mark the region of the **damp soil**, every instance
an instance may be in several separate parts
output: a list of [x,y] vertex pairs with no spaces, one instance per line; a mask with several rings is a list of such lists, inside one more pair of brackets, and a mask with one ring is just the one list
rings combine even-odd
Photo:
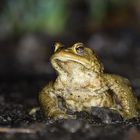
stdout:
[[[0,140],[12,140],[10,139],[18,140],[22,140],[26,139],[35,140],[45,139],[54,140],[69,140],[73,139],[88,140],[92,139],[101,140],[118,139],[123,140],[128,139],[133,140],[140,137],[140,119],[138,118],[127,121],[123,121],[120,115],[107,109],[93,108],[91,114],[84,112],[76,112],[77,119],[60,120],[56,121],[52,119],[45,118],[40,108],[35,112],[33,112],[33,108],[39,107],[37,99],[39,90],[50,80],[55,78],[40,76],[42,77],[33,77],[35,76],[29,77],[25,77],[15,78],[17,77],[6,79],[2,79],[0,83]],[[32,114],[31,112],[32,109]]]

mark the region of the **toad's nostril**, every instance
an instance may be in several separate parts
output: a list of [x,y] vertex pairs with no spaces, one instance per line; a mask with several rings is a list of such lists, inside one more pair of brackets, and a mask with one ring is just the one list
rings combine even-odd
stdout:
[[63,45],[62,44],[57,42],[57,44],[56,42],[54,46],[55,46],[54,52],[61,50],[63,47]]

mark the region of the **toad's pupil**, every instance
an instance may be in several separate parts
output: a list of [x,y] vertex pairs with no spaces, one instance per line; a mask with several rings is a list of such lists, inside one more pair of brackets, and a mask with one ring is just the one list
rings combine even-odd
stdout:
[[84,52],[84,48],[83,47],[80,47],[76,48],[77,53],[79,54],[83,54]]

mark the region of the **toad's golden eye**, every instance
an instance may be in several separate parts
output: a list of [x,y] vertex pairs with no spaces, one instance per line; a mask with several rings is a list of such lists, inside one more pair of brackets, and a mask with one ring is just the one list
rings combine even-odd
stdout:
[[84,54],[84,47],[83,46],[79,46],[76,48],[75,49],[77,53],[77,54],[82,55]]
[[76,48],[76,52],[80,55],[83,55],[84,53],[84,47],[82,46],[80,46]]
[[84,55],[85,51],[84,46],[84,44],[79,42],[75,44],[74,44],[73,48],[75,53],[79,55]]

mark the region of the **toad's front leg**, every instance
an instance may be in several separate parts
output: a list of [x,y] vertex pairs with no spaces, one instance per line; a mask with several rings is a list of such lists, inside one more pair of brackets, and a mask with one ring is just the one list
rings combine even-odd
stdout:
[[[119,77],[112,75],[108,74],[104,74],[104,78],[106,79],[107,84],[109,87],[113,92],[113,97],[115,101],[116,106],[115,109],[122,115],[124,119],[130,119],[134,117],[137,117],[138,114],[136,104],[137,106],[137,100],[134,96],[132,92],[131,88],[124,80]],[[118,103],[119,107],[118,109],[117,105]]]
[[52,87],[52,83],[49,83],[41,92],[39,95],[39,101],[46,117],[50,117],[56,119],[67,119],[68,115],[58,107],[58,101],[57,97],[53,92]]

